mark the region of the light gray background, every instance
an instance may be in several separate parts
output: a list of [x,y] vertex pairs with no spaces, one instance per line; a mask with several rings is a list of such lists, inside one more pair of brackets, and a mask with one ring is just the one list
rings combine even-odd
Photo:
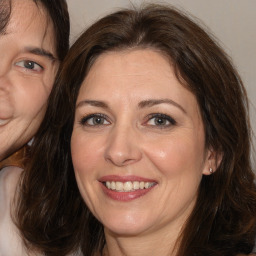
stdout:
[[[121,7],[126,7],[132,4],[138,5],[145,2],[162,3],[169,3],[199,18],[218,39],[228,54],[232,57],[233,61],[239,72],[246,86],[250,101],[250,110],[252,126],[255,134],[256,132],[256,0],[167,0],[163,1],[123,0],[67,0],[71,17],[71,41],[72,43],[83,30],[94,21],[106,14]],[[256,157],[254,151],[253,155],[254,169],[256,169]],[[256,140],[254,136],[254,145],[256,144]]]

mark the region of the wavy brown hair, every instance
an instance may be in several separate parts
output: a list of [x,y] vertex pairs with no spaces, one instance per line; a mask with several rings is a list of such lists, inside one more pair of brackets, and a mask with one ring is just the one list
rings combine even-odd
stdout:
[[46,255],[65,255],[74,251],[81,250],[85,256],[91,256],[102,249],[105,243],[103,227],[89,211],[79,193],[75,180],[70,151],[70,141],[74,118],[76,100],[82,83],[96,58],[105,52],[137,48],[146,48],[157,49],[169,57],[174,66],[176,75],[183,85],[195,95],[200,109],[205,129],[206,143],[205,147],[210,148],[222,156],[222,160],[214,175],[203,176],[198,192],[197,202],[180,235],[178,256],[199,255],[230,256],[242,253],[247,254],[252,251],[256,232],[256,189],[250,159],[250,151],[251,133],[248,115],[248,106],[246,92],[242,82],[230,59],[218,45],[216,41],[189,17],[174,8],[160,5],[151,5],[140,9],[124,9],[102,18],[86,30],[74,44],[64,62],[53,89],[44,121],[36,137],[32,150],[33,156],[31,162],[23,174],[17,214],[18,226],[28,247],[42,252]]

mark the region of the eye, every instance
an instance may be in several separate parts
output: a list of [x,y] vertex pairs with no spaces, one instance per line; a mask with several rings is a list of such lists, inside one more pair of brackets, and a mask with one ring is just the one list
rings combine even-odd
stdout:
[[147,120],[146,125],[153,126],[158,126],[162,128],[171,126],[176,124],[176,122],[173,118],[168,115],[164,114],[157,113],[155,114],[151,114],[148,118],[148,122]]
[[80,124],[87,126],[99,126],[108,125],[111,123],[107,120],[107,116],[106,116],[102,114],[93,114],[86,116],[81,119]]
[[43,67],[37,63],[33,61],[29,60],[21,60],[23,61],[16,62],[15,65],[26,69],[39,72],[43,70]]

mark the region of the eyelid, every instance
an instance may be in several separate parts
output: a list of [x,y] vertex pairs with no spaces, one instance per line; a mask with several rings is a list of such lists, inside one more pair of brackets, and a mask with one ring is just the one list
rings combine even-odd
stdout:
[[[100,113],[92,113],[94,114],[89,114],[82,117],[79,121],[79,123],[80,125],[89,127],[98,126],[96,125],[91,125],[85,123],[90,119],[95,117],[99,117],[104,119],[108,122],[111,123],[107,115]],[[106,124],[101,124],[104,125]]]
[[[146,121],[143,123],[146,124],[151,120],[155,118],[161,118],[166,120],[171,124],[165,125],[164,125],[160,128],[165,128],[171,126],[173,126],[177,124],[176,120],[169,115],[161,113],[153,113],[151,114],[146,117]],[[149,125],[152,126],[160,127],[162,125],[156,126],[158,125]]]

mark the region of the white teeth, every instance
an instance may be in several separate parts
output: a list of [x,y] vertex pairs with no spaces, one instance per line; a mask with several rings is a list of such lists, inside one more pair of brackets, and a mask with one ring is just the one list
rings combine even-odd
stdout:
[[113,190],[115,190],[119,192],[126,192],[133,191],[141,189],[147,189],[151,187],[156,184],[153,182],[146,182],[140,181],[142,182],[136,181],[128,181],[123,183],[123,182],[118,181],[116,182],[112,181],[108,181],[104,183],[107,188]]
[[125,190],[123,191],[129,191],[133,190],[133,186],[132,182],[125,182],[124,185],[123,189]]
[[148,182],[145,183],[145,188],[149,188],[150,187],[150,183]]
[[111,183],[108,181],[107,180],[106,184],[105,184],[108,189],[112,188],[111,187]]
[[136,190],[140,188],[140,183],[138,181],[134,181],[136,182],[133,182],[133,186],[134,190]]
[[111,187],[110,188],[114,190],[115,190],[116,186],[114,181],[111,182]]
[[5,125],[7,123],[8,123],[9,120],[6,120],[0,119],[0,126]]
[[[123,191],[123,187],[124,187],[122,182],[116,182],[115,185],[115,189],[118,191]],[[113,183],[113,182],[112,181],[112,183]]]

